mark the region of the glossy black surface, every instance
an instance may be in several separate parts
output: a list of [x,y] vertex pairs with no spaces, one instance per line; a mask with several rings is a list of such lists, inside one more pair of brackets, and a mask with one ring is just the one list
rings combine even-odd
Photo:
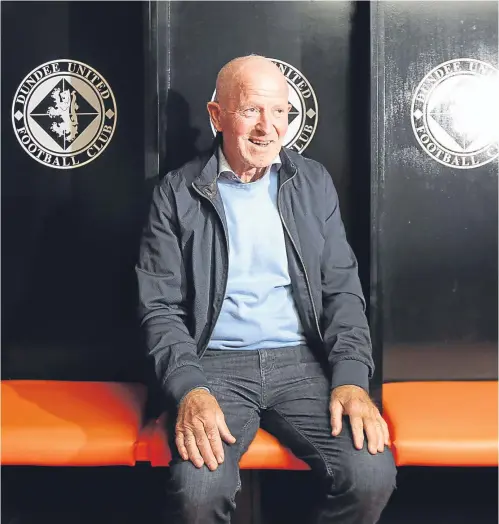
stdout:
[[[2,233],[2,378],[100,379],[136,378],[139,374],[137,364],[142,358],[136,339],[136,305],[133,267],[143,215],[144,185],[144,131],[143,117],[144,77],[142,3],[86,2],[4,2],[2,6]],[[93,67],[105,77],[114,92],[118,113],[116,131],[106,150],[91,163],[75,169],[61,170],[44,166],[32,158],[21,148],[13,130],[11,112],[13,98],[18,86],[27,74],[41,64],[58,59],[78,60]]]
[[[384,364],[384,380],[437,379],[480,379],[497,377],[498,235],[498,166],[497,159],[478,167],[461,169],[439,162],[424,150],[417,139],[411,122],[422,122],[411,111],[411,104],[419,83],[438,65],[451,60],[467,58],[483,61],[496,68],[498,63],[498,4],[494,2],[378,2],[372,12],[373,66],[373,195],[372,218],[373,245],[372,302],[375,309],[377,343],[383,346]],[[479,129],[498,124],[493,112],[497,110],[499,90],[484,91],[477,88],[458,108],[472,132],[478,117],[484,120]],[[463,126],[463,119],[443,122],[442,142],[459,141],[458,124]],[[455,84],[447,94],[451,103],[461,86]]]

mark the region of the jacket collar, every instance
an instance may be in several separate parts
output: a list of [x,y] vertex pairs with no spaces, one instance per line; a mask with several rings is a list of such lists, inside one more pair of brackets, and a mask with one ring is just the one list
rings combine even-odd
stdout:
[[280,185],[295,175],[297,171],[297,167],[291,159],[288,154],[287,150],[283,147],[280,152],[281,164],[282,162],[281,168],[279,172],[279,181]]
[[[240,179],[232,170],[223,152],[221,147],[219,147],[218,152],[218,178],[226,178],[235,181],[239,183],[243,183]],[[267,167],[266,174],[274,167],[278,171],[282,163],[279,153],[273,160],[271,165]]]
[[[218,154],[218,150],[222,143],[222,134],[218,132],[212,144],[210,155],[201,172],[195,180],[195,185],[205,194],[210,197],[214,196],[217,191],[218,167],[219,163]],[[296,174],[296,166],[289,157],[285,148],[281,148],[280,154],[281,166],[279,170],[279,184],[281,184]]]

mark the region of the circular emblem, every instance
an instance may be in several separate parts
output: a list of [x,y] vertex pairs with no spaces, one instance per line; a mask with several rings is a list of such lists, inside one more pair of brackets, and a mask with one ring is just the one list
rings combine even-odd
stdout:
[[113,93],[107,81],[95,70],[86,64],[72,60],[55,60],[41,65],[29,73],[21,83],[15,95],[12,108],[12,121],[17,139],[30,156],[42,164],[56,169],[68,169],[82,166],[94,160],[108,145],[113,135],[116,124],[117,110]]
[[[291,65],[276,59],[270,59],[276,64],[287,79],[289,90],[289,96],[288,100],[291,107],[288,116],[288,129],[283,142],[284,147],[290,148],[301,154],[310,143],[314,135],[317,126],[318,118],[318,106],[316,96],[312,87],[304,75]],[[214,136],[216,131],[211,121],[210,122]],[[216,91],[213,92],[212,100],[215,100]]]
[[462,58],[448,61],[437,66],[425,76],[418,86],[413,96],[411,110],[411,122],[414,133],[419,143],[426,153],[439,162],[447,166],[460,169],[468,169],[481,166],[495,159],[499,153],[499,136],[497,123],[499,119],[499,71],[491,65],[475,59]]

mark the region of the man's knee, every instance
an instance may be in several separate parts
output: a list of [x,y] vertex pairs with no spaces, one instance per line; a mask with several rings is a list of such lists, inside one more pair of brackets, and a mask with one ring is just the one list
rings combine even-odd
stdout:
[[388,500],[396,485],[396,469],[392,453],[387,447],[383,453],[378,453],[372,456],[365,447],[362,451],[358,451],[350,454],[346,454],[343,466],[342,471],[335,474],[335,487],[339,488],[336,480],[343,484],[342,488],[349,491],[359,504],[374,505],[384,505]]
[[173,511],[178,518],[175,522],[185,522],[191,524],[200,524],[206,522],[223,521],[215,519],[213,515],[217,515],[218,519],[223,515],[228,517],[235,508],[235,496],[240,486],[239,474],[237,468],[231,467],[225,462],[214,471],[210,471],[205,465],[198,469],[189,460],[172,465],[170,469],[170,486],[169,493]]

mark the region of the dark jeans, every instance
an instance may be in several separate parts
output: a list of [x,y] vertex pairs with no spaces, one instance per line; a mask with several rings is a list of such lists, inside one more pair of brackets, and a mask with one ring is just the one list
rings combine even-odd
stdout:
[[343,418],[343,429],[339,436],[332,437],[329,413],[330,385],[324,369],[307,346],[253,351],[207,351],[201,361],[210,383],[211,390],[218,400],[230,430],[238,441],[232,446],[224,444],[225,462],[212,472],[205,465],[198,469],[189,461],[184,461],[179,457],[170,431],[173,459],[170,466],[171,480],[169,499],[172,509],[172,522],[179,524],[208,524],[229,523],[231,514],[235,507],[235,495],[241,487],[238,463],[241,456],[247,449],[260,425],[275,436],[308,464],[323,481],[325,493],[322,506],[318,510],[314,522],[322,524],[373,524],[377,522],[395,486],[396,469],[390,449],[376,455],[369,454],[365,444],[362,450],[354,449],[348,416]]

